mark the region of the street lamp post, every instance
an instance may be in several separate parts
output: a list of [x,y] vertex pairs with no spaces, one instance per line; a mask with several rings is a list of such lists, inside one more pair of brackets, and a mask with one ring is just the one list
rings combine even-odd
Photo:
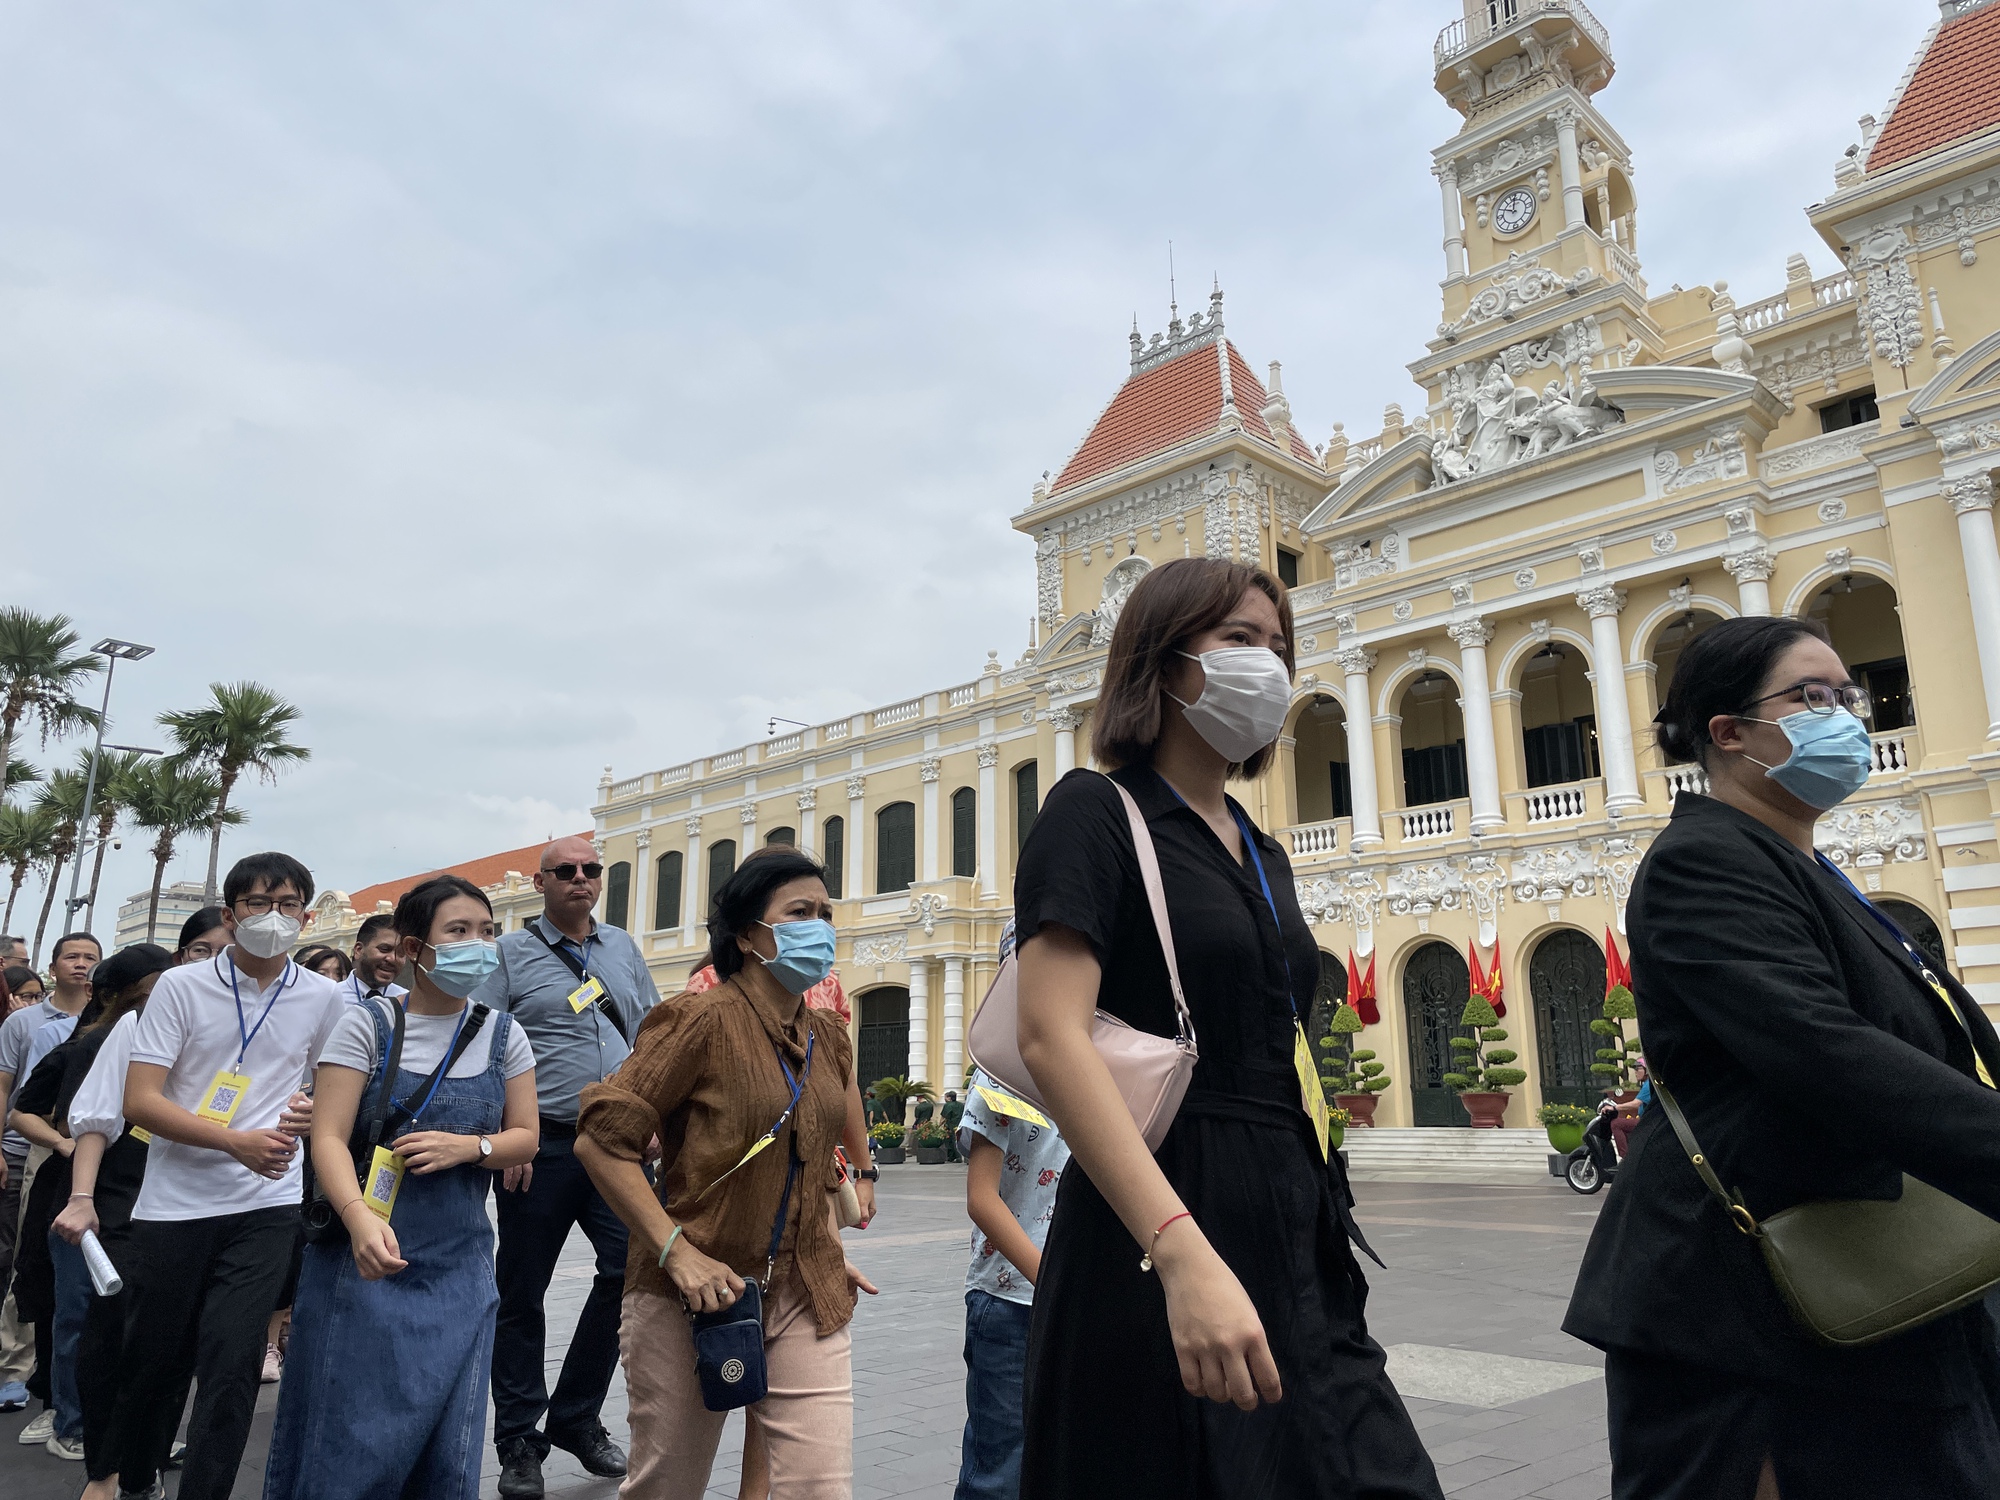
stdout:
[[102,706],[86,784],[86,791],[75,838],[76,856],[73,863],[71,890],[66,905],[67,921],[74,921],[76,910],[86,902],[78,894],[89,821],[93,808],[98,769],[102,753],[114,670],[117,660],[138,661],[154,653],[154,647],[106,637],[92,648],[93,653],[106,657],[106,680]]

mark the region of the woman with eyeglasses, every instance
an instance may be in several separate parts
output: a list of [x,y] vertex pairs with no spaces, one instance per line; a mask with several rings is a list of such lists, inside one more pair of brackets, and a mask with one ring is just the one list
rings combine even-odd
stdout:
[[[746,859],[717,891],[709,918],[710,959],[722,983],[664,1001],[647,1014],[630,1057],[609,1080],[584,1089],[575,1150],[599,1190],[630,1230],[620,1338],[632,1434],[626,1500],[699,1500],[706,1490],[725,1415],[706,1406],[687,1314],[730,1310],[757,1284],[769,1394],[753,1405],[768,1445],[772,1492],[792,1500],[844,1500],[852,1494],[853,1405],[849,1325],[859,1290],[876,1290],[845,1257],[826,1186],[847,1113],[852,1048],[844,1024],[803,997],[833,970],[835,935],[823,867],[812,855],[788,846],[767,846]],[[655,1136],[663,1145],[657,1193],[643,1172],[645,1150]]]
[[[461,877],[439,875],[414,887],[399,900],[394,921],[415,980],[402,1002],[382,997],[350,1004],[318,1057],[312,1149],[315,1172],[345,1237],[307,1245],[297,1291],[288,1372],[281,1388],[264,1489],[267,1500],[377,1500],[402,1494],[434,1500],[473,1500],[478,1490],[497,1295],[492,1232],[486,1209],[491,1174],[533,1158],[537,1142],[534,1059],[525,1035],[512,1018],[468,999],[497,964],[494,918],[486,895]],[[386,1105],[377,1142],[367,1140],[367,1126]]]
[[1635,878],[1628,913],[1637,1014],[1654,1088],[1584,1257],[1564,1329],[1604,1350],[1614,1494],[1660,1500],[1749,1500],[1754,1496],[1913,1500],[1992,1493],[2000,1467],[2000,1355],[1993,1319],[1979,1302],[1868,1346],[1831,1348],[1789,1312],[1749,1226],[1797,1204],[1843,1200],[1898,1201],[1907,1174],[1992,1218],[2000,1212],[2000,1038],[1963,985],[1930,959],[1814,843],[1815,822],[1862,789],[1874,768],[1867,698],[1814,621],[1744,617],[1717,625],[1685,647],[1655,726],[1666,759],[1702,767],[1711,794],[1681,793]]
[[225,920],[227,913],[223,906],[209,906],[201,909],[186,919],[180,931],[178,943],[173,956],[177,966],[207,962],[223,951],[230,943],[229,929]]

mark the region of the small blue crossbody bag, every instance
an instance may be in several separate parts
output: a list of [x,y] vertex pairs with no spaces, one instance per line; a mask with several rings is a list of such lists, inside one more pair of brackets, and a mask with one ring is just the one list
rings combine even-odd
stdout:
[[747,1278],[743,1292],[728,1309],[690,1315],[697,1373],[706,1410],[722,1412],[759,1403],[768,1391],[762,1302],[781,1243],[788,1206],[800,1164],[794,1136],[785,1189],[770,1239],[765,1285]]

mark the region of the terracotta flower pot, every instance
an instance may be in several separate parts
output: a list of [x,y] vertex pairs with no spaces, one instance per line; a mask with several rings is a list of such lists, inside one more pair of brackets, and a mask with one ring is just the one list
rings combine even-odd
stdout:
[[1459,1095],[1471,1116],[1471,1128],[1500,1128],[1510,1095],[1504,1092],[1467,1091]]
[[1337,1106],[1347,1110],[1353,1118],[1352,1122],[1355,1127],[1373,1128],[1376,1109],[1379,1103],[1380,1096],[1376,1093],[1336,1094],[1334,1102]]

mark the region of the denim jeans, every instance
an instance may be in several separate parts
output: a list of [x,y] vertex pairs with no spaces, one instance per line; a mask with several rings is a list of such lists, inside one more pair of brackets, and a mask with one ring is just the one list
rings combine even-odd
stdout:
[[1014,1303],[974,1289],[966,1293],[967,1312],[964,1357],[968,1369],[966,1391],[968,1417],[964,1431],[961,1468],[954,1500],[1018,1500],[1023,1445],[1023,1379],[1032,1306]]
[[83,1419],[78,1383],[79,1353],[93,1288],[81,1249],[65,1240],[51,1229],[48,1236],[55,1277],[56,1306],[52,1323],[52,1402],[56,1417],[55,1435],[68,1442],[82,1439]]

